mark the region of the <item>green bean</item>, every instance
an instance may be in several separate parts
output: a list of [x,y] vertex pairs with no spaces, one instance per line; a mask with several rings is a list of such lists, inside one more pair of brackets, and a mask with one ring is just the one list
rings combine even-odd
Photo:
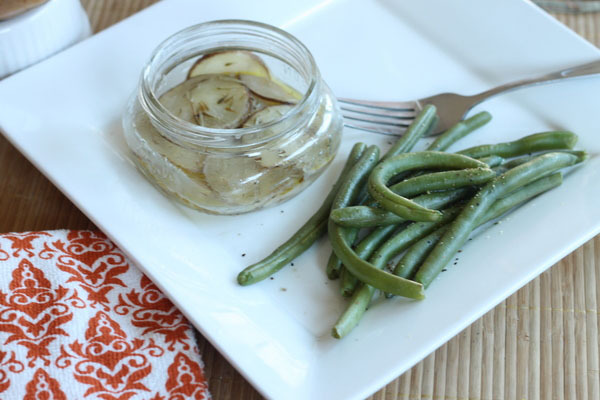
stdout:
[[335,209],[344,207],[352,203],[360,192],[369,175],[374,167],[379,161],[379,148],[374,145],[370,145],[365,151],[357,162],[352,167],[346,178],[342,183],[332,203],[331,208]]
[[346,309],[337,321],[332,329],[331,333],[334,338],[340,339],[347,335],[359,322],[370,303],[375,290],[370,285],[360,284],[358,288],[354,292],[350,300]]
[[[444,225],[428,235],[421,239],[408,249],[406,252],[398,262],[393,272],[396,275],[410,280],[418,266],[424,261],[426,257],[439,241],[450,225]],[[386,297],[392,297],[392,295],[386,293]]]
[[[334,280],[340,278],[341,272],[344,268],[342,262],[336,254],[332,251],[330,255],[326,264],[326,274],[329,279]],[[348,229],[344,231],[344,233],[346,242],[350,243],[354,243],[359,233],[359,229]]]
[[[541,153],[536,155],[530,155],[524,156],[510,160],[501,165],[507,169],[510,169],[522,164],[531,160],[537,156],[542,155]],[[579,158],[587,156],[587,153],[583,151],[568,150],[564,150],[560,151],[556,150],[554,152],[563,152],[575,155]]]
[[[435,106],[431,105],[427,105],[420,112],[403,135],[386,153],[382,159],[388,158],[395,155],[411,151],[419,139],[432,130],[438,120]],[[342,263],[336,255],[332,253],[328,260],[326,269],[328,277],[332,279],[338,278],[342,267]],[[353,242],[358,235],[358,230],[346,230],[346,234],[348,242]],[[360,194],[358,204],[362,204],[368,201],[369,197],[367,191],[366,195]]]
[[[359,269],[366,268],[370,274],[374,271],[385,278],[395,276],[382,270],[388,261],[421,238],[456,216],[460,208],[456,206],[443,212],[441,220],[434,222],[417,222],[411,223],[404,229],[395,234],[391,239],[387,241],[370,257],[368,262],[361,259],[342,241],[332,242],[334,249],[341,242],[341,248],[344,249],[344,254],[340,256],[348,269],[364,283],[354,293],[346,310],[339,318],[332,330],[332,335],[337,338],[343,337],[355,327],[366,310],[376,288],[370,284],[372,280],[357,272]],[[411,298],[421,299],[425,296],[418,286],[411,285],[415,282],[396,277],[403,284],[407,286],[401,295]],[[379,284],[377,288],[383,289]]]
[[490,168],[498,166],[502,164],[505,160],[504,158],[496,155],[492,155],[488,156],[479,158],[479,161],[483,162],[489,166]]
[[[458,140],[482,126],[491,120],[491,115],[487,112],[483,111],[466,120],[460,122],[455,125],[442,134],[433,142],[427,147],[426,151],[444,151]],[[500,156],[491,156],[489,157],[484,157],[481,161],[487,164],[491,167],[501,164],[503,160]],[[413,174],[409,173],[401,174],[396,178],[404,178],[407,176],[415,176],[422,173]],[[393,183],[397,182],[402,179],[393,178]],[[424,136],[428,136],[427,132]]]
[[428,150],[435,151],[444,151],[457,141],[490,121],[492,117],[490,113],[483,111],[467,119],[460,122],[453,126],[437,138],[428,148]]
[[395,156],[399,154],[409,152],[424,134],[429,131],[436,119],[436,108],[432,105],[426,105],[417,116],[399,140],[390,148],[382,159],[384,160]]
[[[383,244],[383,243],[395,230],[399,229],[398,224],[405,221],[401,219],[396,223],[378,227],[366,236],[355,246],[355,254],[363,260],[369,258],[374,251]],[[451,191],[432,194],[427,194],[419,196],[413,199],[416,203],[429,208],[440,209],[462,199],[472,192],[471,189],[461,188]],[[350,296],[354,290],[358,281],[355,276],[350,273],[344,268],[341,275],[341,291],[343,296]],[[390,213],[393,217],[398,218],[395,214]],[[334,211],[345,210],[340,209]]]
[[548,153],[507,171],[487,184],[477,193],[451,225],[438,244],[427,257],[415,275],[415,280],[427,287],[450,260],[456,252],[464,243],[473,229],[477,226],[477,222],[484,216],[488,208],[498,199],[520,187],[557,170],[574,164],[578,162],[578,157],[570,154],[562,153]]
[[[548,176],[540,178],[518,189],[506,197],[496,200],[493,204],[486,212],[484,216],[477,224],[477,226],[481,225],[502,215],[511,209],[518,206],[536,196],[555,187],[559,186],[562,182],[562,175],[559,171]],[[394,270],[394,274],[407,279],[411,277],[417,268],[425,259],[428,254],[439,241],[449,226],[445,225],[420,240],[409,248],[397,264]]]
[[[364,260],[368,259],[376,249],[382,245],[399,227],[398,225],[388,225],[375,228],[356,245],[355,252],[357,256]],[[358,279],[345,268],[342,268],[340,290],[343,296],[347,297],[351,296],[355,288],[358,283]]]
[[239,285],[249,285],[260,281],[272,275],[301,254],[313,244],[320,236],[326,232],[328,218],[333,200],[342,184],[346,179],[352,167],[360,158],[367,146],[361,142],[354,145],[337,181],[320,207],[306,223],[289,239],[264,259],[248,267],[239,273],[237,278]]
[[376,268],[371,264],[366,261],[359,258],[345,240],[343,230],[347,229],[331,223],[330,226],[329,236],[331,244],[336,254],[341,260],[345,267],[360,280],[370,285],[395,294],[410,298],[419,299],[424,298],[422,287],[420,284],[403,279]]
[[389,187],[392,192],[400,196],[409,197],[432,191],[437,191],[450,190],[467,186],[482,185],[495,177],[495,173],[486,166],[486,168],[469,168],[458,170],[454,170],[429,173],[411,178],[405,180]]
[[489,145],[484,145],[472,147],[458,152],[458,154],[466,155],[475,158],[479,158],[492,155],[497,155],[503,157],[513,157],[529,153],[547,150],[572,149],[577,141],[577,135],[571,132],[565,131],[550,131],[529,135],[514,141]]
[[[356,227],[360,228],[396,224],[407,221],[406,220],[389,211],[374,207],[366,206],[352,206],[331,211],[330,218],[337,224],[346,227]],[[413,201],[422,206],[433,209],[439,209],[473,194],[472,188],[460,188],[443,192],[438,192],[421,195],[412,199]]]
[[551,174],[538,179],[514,191],[505,197],[503,197],[495,201],[486,213],[483,219],[478,222],[478,226],[486,223],[493,219],[497,218],[511,209],[523,203],[540,194],[558,186],[562,183],[562,172],[555,172]]
[[[344,182],[339,189],[337,194],[332,203],[331,208],[333,210],[344,207],[352,203],[360,193],[369,175],[379,160],[379,148],[376,146],[369,146],[357,163],[353,166]],[[332,253],[327,264],[326,271],[327,276],[331,279],[339,278],[339,272],[342,265],[337,256]],[[349,230],[344,232],[345,240],[351,243],[355,240],[358,231],[354,230]],[[328,231],[334,223],[329,219],[328,226]]]
[[339,272],[340,284],[340,294],[345,297],[350,297],[354,291],[358,282],[358,281],[347,269],[342,267]]
[[442,167],[450,169],[473,168],[487,168],[487,165],[477,160],[462,155],[437,152],[426,151],[422,152],[401,154],[383,161],[373,170],[368,182],[369,193],[384,208],[404,218],[416,221],[435,221],[441,217],[440,212],[423,207],[404,197],[396,194],[389,189],[386,185],[390,178],[402,172],[413,169]]
[[[421,299],[423,295],[420,287],[412,282],[400,279],[361,259],[356,254],[345,241],[343,233],[344,228],[332,223],[332,229],[329,234],[331,244],[335,252],[342,261],[347,269],[363,282],[382,290],[385,290],[405,297]],[[410,224],[407,228],[399,233],[383,244],[371,258],[377,262],[392,250],[400,248],[418,240],[419,235],[423,235],[428,233],[441,223],[458,212],[454,207],[442,213],[442,218],[437,222],[423,222]]]

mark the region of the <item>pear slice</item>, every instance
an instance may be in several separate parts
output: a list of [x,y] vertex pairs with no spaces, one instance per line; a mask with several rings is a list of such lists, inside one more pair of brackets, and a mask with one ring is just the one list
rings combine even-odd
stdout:
[[[274,106],[267,107],[252,114],[243,124],[243,128],[253,127],[265,124],[278,119],[288,113],[293,107],[290,105],[276,105]],[[243,144],[249,144],[273,136],[278,132],[274,132],[270,127],[259,132],[244,135],[241,139]]]
[[250,113],[251,107],[251,98],[249,90],[238,80],[230,77],[218,75],[204,75],[196,77],[199,78],[186,94],[194,110],[194,116],[197,124],[204,127],[213,128],[230,129],[238,127],[245,121]]
[[252,75],[240,75],[239,79],[252,93],[261,98],[272,101],[285,104],[295,104],[302,97],[295,90],[289,87],[284,88],[282,85],[277,83],[270,79],[264,77]]
[[237,127],[246,120],[252,111],[252,101],[249,90],[237,79],[222,75],[202,75],[187,80],[171,89],[162,95],[159,100],[166,109],[175,116],[181,119],[204,127],[228,129]]
[[269,71],[263,60],[251,52],[239,50],[218,52],[202,56],[190,69],[188,75],[188,79],[199,75],[212,74],[238,75],[239,74],[260,76],[269,78],[270,74]]
[[[296,150],[295,141],[285,141],[279,144],[283,147],[276,147],[270,146],[262,150],[260,155],[257,159],[263,167],[271,168],[281,164],[292,153]],[[243,126],[244,128],[262,125],[280,118],[289,112],[294,107],[290,105],[277,105],[265,108],[251,115]],[[286,129],[286,126],[277,126],[277,128],[272,127],[266,128],[258,132],[244,135],[241,139],[243,144],[249,144],[268,139],[275,136],[280,132]],[[291,121],[287,120],[281,124],[291,123]]]
[[203,165],[204,155],[195,150],[189,149],[172,142],[168,139],[159,133],[159,131],[154,127],[145,113],[140,113],[136,116],[135,123],[138,131],[149,147],[154,151],[165,157],[172,163],[186,170],[193,172],[197,172],[202,171]]
[[171,89],[160,96],[159,101],[171,114],[180,119],[195,124],[196,122],[194,115],[194,109],[192,104],[186,94],[192,84],[188,81],[181,84]]
[[294,106],[288,105],[277,105],[268,107],[267,107],[251,115],[246,121],[243,125],[244,128],[252,127],[265,124],[273,121],[280,118],[289,112]]
[[264,169],[260,163],[251,158],[240,157],[224,158],[220,156],[207,156],[203,172],[208,186],[230,205],[250,205],[260,203],[267,203],[291,190],[303,181],[302,171],[291,166]]

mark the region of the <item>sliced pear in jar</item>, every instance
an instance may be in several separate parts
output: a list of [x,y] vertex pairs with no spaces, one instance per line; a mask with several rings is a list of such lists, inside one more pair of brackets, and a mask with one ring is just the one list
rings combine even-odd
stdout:
[[262,125],[276,120],[282,117],[288,113],[294,106],[288,105],[277,105],[273,106],[267,107],[251,115],[246,121],[243,125],[244,128],[252,127]]
[[[289,105],[277,105],[264,108],[252,114],[244,123],[242,127],[247,128],[263,125],[279,119],[288,113],[293,107]],[[272,126],[258,132],[244,135],[241,139],[242,143],[249,144],[265,140],[277,134],[279,132],[274,131]]]
[[247,118],[250,113],[251,107],[251,97],[248,89],[238,80],[230,77],[218,75],[205,75],[197,77],[198,79],[186,94],[194,110],[194,115],[196,123],[201,126],[211,128],[231,129],[239,127]]
[[186,92],[191,88],[192,82],[186,81],[164,93],[159,99],[159,102],[174,116],[182,120],[192,123],[196,123],[193,106],[186,94]]
[[248,51],[238,50],[226,51],[213,53],[202,56],[191,68],[188,74],[188,78],[208,74],[215,74],[236,75],[240,74],[266,77],[270,76],[268,68],[261,58]]
[[223,200],[232,205],[238,205],[267,204],[276,198],[292,190],[304,180],[302,171],[292,166],[269,168],[263,168],[254,158],[242,157],[223,158],[218,156],[208,156],[205,163],[204,173],[208,186],[218,194]]
[[[284,138],[271,144],[266,148],[262,150],[260,155],[257,159],[262,166],[269,168],[284,164],[287,158],[297,150],[302,144],[297,142],[296,138]],[[250,127],[263,125],[281,118],[289,112],[293,107],[289,105],[279,105],[268,107],[255,113],[244,123],[243,127]],[[262,130],[258,132],[242,136],[242,143],[249,144],[269,140],[288,128],[294,121],[290,118],[286,118],[281,123],[271,127],[266,127]]]
[[135,121],[138,131],[142,133],[141,136],[152,151],[158,153],[169,160],[169,162],[183,169],[193,172],[198,172],[202,171],[203,163],[205,156],[196,150],[186,148],[171,141],[162,135],[152,124],[146,114],[139,113],[136,117]]
[[278,103],[289,104],[295,104],[301,97],[301,95],[293,89],[287,86],[284,89],[283,84],[277,83],[270,79],[264,77],[251,75],[240,75],[239,78],[242,83],[254,94],[259,97],[266,100]]
[[264,169],[252,158],[242,157],[235,157],[225,158],[221,156],[208,156],[205,161],[203,172],[208,186],[223,199],[228,203],[233,204],[241,204],[250,203],[257,200],[257,177],[261,175]]

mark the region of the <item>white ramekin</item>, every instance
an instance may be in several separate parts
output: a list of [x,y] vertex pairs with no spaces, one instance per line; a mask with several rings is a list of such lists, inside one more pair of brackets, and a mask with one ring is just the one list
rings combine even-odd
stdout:
[[65,48],[89,36],[91,32],[89,21],[86,14],[78,0],[51,0],[40,6],[12,18],[0,22],[0,79],[40,61]]

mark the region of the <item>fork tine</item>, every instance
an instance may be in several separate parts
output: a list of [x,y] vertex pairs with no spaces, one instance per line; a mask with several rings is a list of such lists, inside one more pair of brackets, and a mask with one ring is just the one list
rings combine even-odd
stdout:
[[381,110],[365,108],[364,109],[341,107],[342,114],[346,118],[362,121],[366,121],[370,123],[380,123],[384,125],[396,125],[400,123],[408,121],[409,122],[413,120],[416,116],[416,112],[414,111],[393,112],[385,110]]
[[416,110],[393,110],[381,109],[366,107],[350,107],[342,105],[341,110],[346,112],[343,114],[359,116],[354,114],[360,114],[370,116],[401,120],[403,119],[407,120],[413,119],[416,115]]
[[350,128],[364,131],[373,133],[386,135],[393,136],[401,136],[409,125],[387,126],[374,124],[368,125],[370,124],[358,123],[351,120],[345,119],[344,122],[344,126]]
[[338,98],[338,101],[350,105],[359,106],[392,111],[413,111],[413,112],[417,109],[417,105],[415,101],[407,102],[392,102],[372,101],[368,101],[345,98]]
[[368,101],[343,98],[338,98],[344,119],[344,126],[351,128],[386,135],[401,136],[405,129],[411,124],[415,117],[419,108],[417,103],[413,102],[394,102]]
[[344,114],[343,116],[346,120],[350,120],[364,123],[369,124],[388,126],[395,127],[408,127],[415,118],[412,117],[405,119],[398,120],[373,117],[362,115],[357,116]]

